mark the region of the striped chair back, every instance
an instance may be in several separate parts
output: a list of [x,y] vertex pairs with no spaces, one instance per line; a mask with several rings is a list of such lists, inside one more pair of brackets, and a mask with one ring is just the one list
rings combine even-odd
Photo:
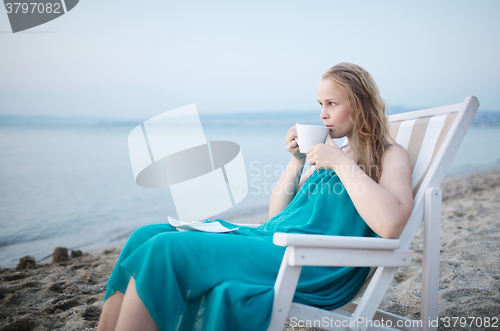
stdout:
[[[409,151],[412,170],[412,181],[413,197],[417,193],[426,174],[437,153],[441,147],[445,138],[448,133],[451,126],[456,117],[458,110],[450,109],[450,113],[439,115],[418,117],[402,120],[390,121],[390,132],[393,139],[399,144]],[[418,115],[417,113],[412,115]]]
[[442,182],[479,106],[479,101],[475,97],[471,96],[465,99],[463,103],[393,115],[389,117],[391,135],[394,140],[408,150],[412,168],[412,185],[414,200],[414,209],[400,238],[401,249],[407,249],[411,243],[423,219],[424,195],[426,189],[430,187],[440,187]]
[[[400,238],[400,249],[408,249],[416,234],[424,217],[424,193],[427,188],[440,186],[452,161],[479,106],[478,100],[474,97],[467,97],[463,103],[393,115],[389,116],[390,128],[390,133],[393,139],[408,150],[412,169],[412,184],[414,200],[414,208],[410,217]],[[370,273],[356,296],[355,300],[361,297],[369,286],[376,288],[382,279],[378,278],[375,284],[370,284],[376,272],[383,272],[378,270],[383,268],[371,268]],[[342,308],[351,309],[347,307],[352,304],[348,304]]]

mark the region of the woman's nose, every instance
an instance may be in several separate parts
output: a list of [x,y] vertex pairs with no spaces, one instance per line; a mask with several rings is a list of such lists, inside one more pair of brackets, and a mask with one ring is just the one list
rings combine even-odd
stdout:
[[329,117],[326,111],[325,110],[323,106],[320,114],[320,118],[323,119],[328,119]]

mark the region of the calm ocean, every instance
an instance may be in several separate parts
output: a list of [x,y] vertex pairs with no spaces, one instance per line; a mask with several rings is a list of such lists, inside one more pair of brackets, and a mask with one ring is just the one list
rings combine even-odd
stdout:
[[[3,121],[0,126],[0,268],[14,267],[23,255],[32,255],[40,262],[47,261],[55,246],[84,250],[122,244],[134,229],[143,225],[165,222],[168,215],[177,215],[168,189],[146,189],[135,184],[128,153],[128,134],[138,123],[38,123],[19,124]],[[288,128],[296,122],[305,122],[301,120],[280,120],[248,121],[244,118],[226,121],[214,116],[201,120],[207,140],[227,140],[239,143],[245,161],[250,192],[241,203],[216,217],[238,222],[252,216],[266,214],[272,186],[278,179],[290,158],[283,145]],[[469,131],[447,175],[476,171],[500,166],[500,143],[500,132],[500,128],[472,126]]]

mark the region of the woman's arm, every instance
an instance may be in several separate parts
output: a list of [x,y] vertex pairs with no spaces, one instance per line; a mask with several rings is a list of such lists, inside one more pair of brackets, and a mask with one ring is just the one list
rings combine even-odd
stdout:
[[305,163],[305,159],[301,160],[293,156],[284,171],[275,187],[274,187],[270,202],[269,213],[269,218],[273,217],[284,209],[291,201],[294,197],[298,189],[300,175],[301,175],[303,167]]
[[294,126],[288,130],[286,141],[287,150],[292,154],[292,158],[281,176],[273,191],[270,202],[269,213],[269,218],[273,217],[284,209],[294,197],[299,187],[303,183],[302,179],[299,184],[300,177],[305,163],[306,155],[299,152],[298,144],[294,141],[297,136],[296,127]]
[[316,145],[309,150],[309,163],[314,164],[317,169],[323,168],[332,169],[337,173],[359,214],[375,233],[384,238],[397,238],[401,234],[413,208],[413,199],[411,181],[411,169],[408,152],[402,147],[396,144],[386,149],[382,159],[382,171],[378,184],[365,174],[360,167],[336,146],[329,136],[328,138],[329,145]]

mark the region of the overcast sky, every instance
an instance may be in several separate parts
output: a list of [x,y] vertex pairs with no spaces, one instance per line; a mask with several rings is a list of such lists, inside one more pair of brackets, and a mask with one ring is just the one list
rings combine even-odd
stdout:
[[336,63],[345,61],[359,64],[372,73],[387,103],[415,109],[461,102],[468,94],[477,96],[483,109],[500,110],[500,19],[500,1],[347,1],[158,1],[81,0],[73,10],[55,20],[23,32],[12,34],[6,12],[0,13],[0,115],[91,115],[132,118],[148,118],[167,110],[195,102],[200,113],[263,111],[319,110],[316,100],[316,90],[321,74]]

